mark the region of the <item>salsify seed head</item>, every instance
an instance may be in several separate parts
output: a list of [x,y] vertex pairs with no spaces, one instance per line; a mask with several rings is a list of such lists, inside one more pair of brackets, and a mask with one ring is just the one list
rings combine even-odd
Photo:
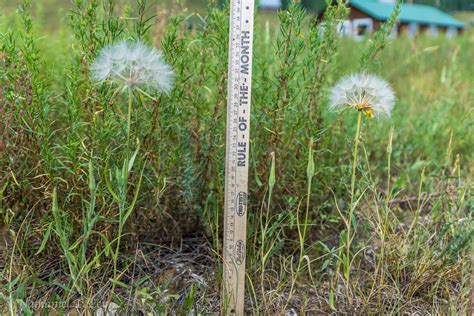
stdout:
[[109,82],[117,85],[124,90],[138,88],[150,91],[167,92],[171,91],[174,75],[173,70],[165,61],[162,56],[161,52],[154,48],[145,45],[140,42],[121,41],[109,46],[104,47],[91,65],[91,73],[94,80],[100,82]]
[[331,89],[330,98],[330,103],[329,108],[332,110],[338,110],[350,107],[363,112],[368,118],[379,117],[390,117],[395,101],[395,96],[393,90],[388,82],[374,75],[366,73],[356,73],[344,77]]

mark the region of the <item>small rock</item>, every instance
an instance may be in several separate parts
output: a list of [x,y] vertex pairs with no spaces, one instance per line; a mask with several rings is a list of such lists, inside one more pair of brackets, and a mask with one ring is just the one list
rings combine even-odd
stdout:
[[113,302],[111,302],[111,303],[102,307],[98,308],[95,315],[98,316],[113,316],[118,315],[119,305]]

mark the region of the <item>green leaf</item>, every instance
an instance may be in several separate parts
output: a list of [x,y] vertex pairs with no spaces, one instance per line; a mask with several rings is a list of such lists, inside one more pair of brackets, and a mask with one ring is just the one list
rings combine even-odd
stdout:
[[129,289],[132,287],[118,280],[112,279],[110,279],[111,282],[119,286],[124,288]]
[[110,241],[109,241],[105,235],[99,232],[98,233],[100,237],[104,243],[105,247],[104,248],[104,253],[106,257],[109,257],[111,253]]
[[130,172],[134,164],[136,156],[137,156],[139,150],[139,146],[135,151],[131,158],[130,159],[128,163],[128,172]]
[[106,162],[106,166],[104,169],[104,176],[106,184],[106,186],[110,194],[111,194],[115,201],[119,202],[120,200],[119,196],[116,194],[112,187],[112,185],[110,181],[111,173],[106,171],[109,171],[109,167],[108,158]]
[[195,284],[191,284],[190,291],[189,295],[184,298],[184,307],[186,312],[190,311],[193,306],[195,302],[195,295],[196,289]]
[[138,182],[136,186],[134,196],[132,201],[127,212],[123,218],[123,223],[121,224],[124,224],[127,220],[134,208],[137,200],[138,199],[138,195],[140,190],[143,177],[144,170],[145,168],[143,167],[139,177]]
[[42,241],[38,250],[35,254],[35,255],[39,255],[44,249],[50,237],[52,229],[52,223],[50,223],[46,232],[43,237]]
[[309,143],[308,150],[308,154],[307,171],[307,175],[308,181],[312,181],[311,180],[313,177],[315,172],[315,168],[313,156],[313,141],[311,138]]
[[94,171],[92,161],[89,161],[89,188],[91,192],[95,191],[96,185],[96,183],[94,175]]
[[69,247],[69,251],[71,251],[78,247],[82,242],[83,240],[83,236],[80,236],[76,241],[74,244]]
[[271,154],[272,158],[271,167],[269,179],[269,186],[270,190],[272,190],[276,182],[275,167],[276,162],[275,161],[275,154],[274,152]]
[[255,181],[258,186],[261,187],[263,184],[259,176],[257,171],[255,169],[254,175],[255,173]]

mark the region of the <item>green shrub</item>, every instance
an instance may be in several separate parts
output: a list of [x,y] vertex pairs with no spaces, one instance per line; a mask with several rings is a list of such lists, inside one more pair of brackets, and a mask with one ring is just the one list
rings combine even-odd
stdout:
[[[465,280],[466,270],[454,272],[456,265],[468,265],[463,255],[472,237],[469,182],[472,178],[473,115],[470,31],[452,41],[441,38],[400,38],[390,43],[386,38],[390,25],[366,41],[358,42],[338,37],[335,26],[349,14],[341,0],[327,8],[324,26],[295,3],[278,13],[278,21],[267,14],[258,15],[255,36],[250,170],[248,290],[252,309],[280,312],[286,307],[353,312],[352,298],[361,305],[359,312],[374,313],[381,311],[410,312],[410,307],[435,301],[432,312],[463,311],[465,298],[461,292],[444,292],[448,285]],[[132,249],[137,241],[167,244],[174,239],[205,236],[215,251],[214,261],[219,263],[222,223],[227,77],[228,9],[209,4],[206,15],[191,14],[174,5],[172,15],[155,20],[147,0],[138,0],[136,6],[127,7],[114,0],[76,0],[68,16],[69,28],[44,37],[42,26],[34,27],[27,0],[14,15],[9,16],[0,33],[0,105],[0,219],[8,234],[14,235],[15,244],[5,256],[0,301],[12,313],[28,307],[25,299],[43,296],[45,283],[59,293],[57,299],[68,302],[78,298],[86,310],[98,302],[89,301],[99,286],[92,281],[99,275],[108,275],[113,280],[104,286],[135,291],[143,304],[155,303],[155,295],[164,296],[169,282],[162,282],[152,294],[146,286],[136,287],[120,278],[133,264]],[[340,76],[362,69],[378,73],[393,83],[399,99],[391,122],[372,121],[365,126],[358,168],[361,201],[353,219],[357,233],[352,252],[355,277],[344,294],[337,287],[343,283],[339,243],[345,239],[343,217],[347,215],[351,184],[352,138],[355,128],[355,116],[330,113],[326,108],[327,90]],[[154,94],[149,98],[137,95],[130,129],[138,152],[131,163],[122,113],[126,113],[127,97],[115,95],[112,87],[92,83],[89,66],[102,47],[122,39],[143,41],[161,48],[176,75],[174,89],[168,94]],[[185,295],[186,309],[196,304],[199,291],[193,285]],[[58,258],[61,278],[43,269],[51,258]],[[119,290],[107,296],[107,302],[127,295]],[[210,277],[215,294],[219,292],[219,276]],[[159,311],[182,310],[175,306],[153,306]],[[315,291],[325,296],[323,303],[310,299]],[[17,261],[29,267],[18,273]],[[441,231],[442,235],[434,241],[431,234]],[[447,295],[460,301],[446,303]],[[387,165],[387,147],[392,161]],[[436,281],[437,272],[446,279]]]

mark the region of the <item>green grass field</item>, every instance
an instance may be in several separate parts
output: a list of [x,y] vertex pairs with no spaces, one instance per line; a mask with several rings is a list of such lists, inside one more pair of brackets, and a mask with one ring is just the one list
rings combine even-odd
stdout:
[[[228,306],[221,297],[228,23],[227,12],[215,6],[171,3],[149,6],[146,1],[72,1],[42,0],[16,10],[16,2],[0,0],[0,310],[0,314],[94,314],[112,310],[117,314],[131,315],[178,314],[216,314]],[[474,119],[474,74],[472,70],[474,34],[470,28],[454,39],[424,36],[387,40],[383,31],[361,42],[339,37],[331,27],[348,13],[342,5],[334,5],[328,13],[324,30],[296,5],[281,13],[258,13],[255,29],[246,270],[246,314],[291,315],[340,315],[463,315],[471,313],[471,242],[473,233]],[[122,93],[114,86],[94,82],[91,66],[103,47],[122,39],[138,40],[159,48],[176,75],[170,93],[146,92]],[[356,109],[338,112],[328,110],[330,91],[342,76],[360,71],[373,73],[390,82],[396,94],[396,102],[390,119],[362,118],[360,126]],[[472,13],[458,13],[465,22],[472,18]]]

